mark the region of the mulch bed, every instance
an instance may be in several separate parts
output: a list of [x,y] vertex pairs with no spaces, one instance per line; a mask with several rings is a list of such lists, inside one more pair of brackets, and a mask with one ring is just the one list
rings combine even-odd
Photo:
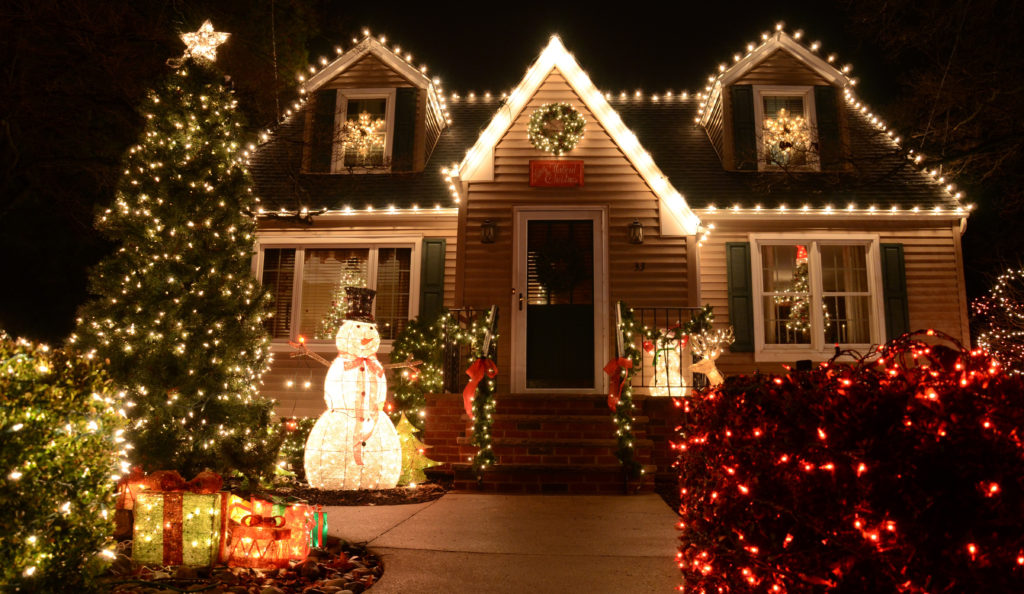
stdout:
[[329,537],[326,549],[314,549],[304,561],[290,563],[288,568],[265,570],[219,566],[202,568],[180,567],[149,567],[136,564],[130,559],[130,552],[119,554],[102,582],[107,592],[114,594],[177,594],[185,592],[201,592],[215,594],[359,594],[369,588],[380,579],[383,569],[380,559],[362,547]]

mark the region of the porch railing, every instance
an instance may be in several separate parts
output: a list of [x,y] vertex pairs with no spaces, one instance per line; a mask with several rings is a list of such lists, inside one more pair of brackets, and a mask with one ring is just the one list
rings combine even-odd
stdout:
[[[707,378],[702,374],[689,371],[690,364],[696,361],[688,342],[683,348],[660,350],[655,358],[655,352],[649,352],[643,348],[643,342],[658,332],[680,327],[703,308],[697,307],[632,307],[632,314],[637,326],[643,331],[623,340],[631,340],[641,353],[641,365],[634,376],[633,383],[634,390],[641,394],[657,393],[667,396],[682,396],[686,390],[704,388],[707,384]],[[617,307],[627,307],[624,303],[618,302]]]
[[[444,335],[442,359],[443,369],[443,384],[445,393],[461,393],[469,378],[465,373],[475,346],[470,341],[463,339],[471,333],[474,323],[480,324],[485,323],[490,312],[494,310],[491,327],[487,329],[488,336],[495,336],[497,329],[497,305],[490,308],[458,308],[449,310],[449,316],[443,328]],[[497,341],[490,340],[488,346],[490,359],[497,359]]]

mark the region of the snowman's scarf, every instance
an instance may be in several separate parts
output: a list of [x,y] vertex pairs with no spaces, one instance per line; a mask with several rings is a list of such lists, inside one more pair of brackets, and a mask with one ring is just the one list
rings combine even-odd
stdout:
[[[384,369],[375,357],[357,357],[344,362],[344,370],[348,371],[359,368],[364,371],[363,378],[363,388],[356,407],[355,415],[360,427],[364,427],[365,419],[367,394],[370,388],[370,372],[374,373],[379,379],[384,377]],[[353,458],[357,465],[363,466],[362,450],[364,443],[374,432],[379,418],[379,408],[373,416],[373,423],[368,430],[361,433],[357,432],[355,442],[353,446]]]

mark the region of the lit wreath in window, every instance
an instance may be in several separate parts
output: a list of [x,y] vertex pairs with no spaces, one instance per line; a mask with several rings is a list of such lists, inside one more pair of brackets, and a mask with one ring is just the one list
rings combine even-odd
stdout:
[[528,137],[532,145],[539,150],[552,153],[557,156],[572,150],[583,136],[586,119],[568,103],[547,103],[538,108],[531,114],[528,127]]

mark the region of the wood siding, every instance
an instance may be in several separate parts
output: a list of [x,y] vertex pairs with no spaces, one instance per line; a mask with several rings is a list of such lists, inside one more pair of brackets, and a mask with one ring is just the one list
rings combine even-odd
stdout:
[[728,152],[730,159],[732,155],[731,145],[732,141],[731,137],[726,138],[726,129],[724,120],[725,114],[724,104],[725,102],[725,93],[719,93],[713,105],[709,106],[710,114],[705,129],[712,144],[720,159],[724,160],[726,156],[726,150],[725,145],[727,141],[731,148]]
[[[841,214],[834,219],[817,223],[775,219],[764,222],[738,222],[706,217],[704,223],[714,222],[716,227],[700,251],[700,303],[710,303],[714,308],[716,325],[730,324],[725,247],[726,242],[747,242],[749,233],[806,232],[808,237],[821,236],[827,233],[870,233],[878,235],[880,243],[901,243],[904,248],[910,326],[911,330],[931,328],[943,331],[970,345],[962,265],[959,246],[959,228],[946,222],[929,222],[923,217],[921,222],[859,223],[844,223]],[[753,372],[757,369],[766,372],[782,372],[781,364],[773,362],[755,362],[753,353],[727,353],[719,359],[718,367],[727,375]],[[752,260],[757,256],[751,251]]]
[[778,49],[732,83],[734,84],[773,85],[826,85],[830,83],[786,50]]
[[[659,201],[621,151],[557,70],[550,74],[494,149],[494,181],[469,184],[460,225],[460,236],[465,237],[457,301],[460,305],[482,308],[496,303],[502,311],[499,330],[503,338],[499,348],[498,369],[511,369],[512,316],[507,314],[512,305],[514,207],[605,208],[608,215],[608,262],[609,306],[607,314],[609,337],[614,326],[611,306],[619,299],[636,306],[688,306],[686,237],[662,238],[659,232]],[[527,125],[533,110],[550,102],[569,102],[587,121],[584,138],[565,158],[584,160],[585,186],[572,189],[529,187],[529,160],[551,158],[548,154],[533,148],[527,137]],[[486,219],[492,219],[497,227],[497,239],[493,244],[483,244],[478,240],[480,224]],[[645,239],[642,245],[629,245],[627,228],[635,218],[643,222]],[[499,378],[499,391],[509,390],[509,376],[503,373]]]
[[[439,216],[425,213],[406,217],[394,215],[371,218],[360,216],[334,218],[330,220],[317,219],[315,226],[298,228],[279,221],[260,221],[259,235],[261,239],[285,236],[297,238],[295,243],[300,244],[316,239],[337,239],[347,241],[384,241],[397,236],[415,236],[445,238],[446,246],[444,280],[445,284],[444,305],[452,308],[454,301],[456,254],[458,242],[456,233],[457,219],[455,215]],[[288,347],[280,344],[270,370],[263,378],[262,395],[279,401],[275,410],[281,416],[317,416],[325,410],[323,384],[327,368],[315,361],[304,357],[292,358]],[[329,348],[319,352],[330,361],[336,354]],[[415,286],[410,289],[418,294],[420,287]],[[309,388],[303,387],[306,381],[312,382]],[[382,354],[381,359],[387,361],[387,356]],[[421,266],[417,260],[413,266]]]
[[328,82],[324,84],[322,88],[356,89],[363,88],[382,88],[413,87],[414,85],[402,75],[391,68],[373,54],[367,54]]

